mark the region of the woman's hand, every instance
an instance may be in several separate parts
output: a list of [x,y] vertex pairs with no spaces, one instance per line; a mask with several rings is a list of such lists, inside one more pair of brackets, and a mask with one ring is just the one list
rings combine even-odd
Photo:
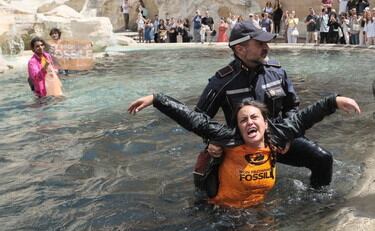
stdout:
[[129,105],[128,109],[128,113],[133,115],[140,111],[141,110],[151,105],[152,105],[154,98],[153,94],[148,96],[142,97],[134,101]]
[[221,157],[223,153],[223,148],[220,146],[212,144],[209,144],[207,148],[207,151],[209,155],[215,158]]
[[46,59],[45,58],[45,62],[43,67],[42,68],[46,71],[47,71],[50,64],[50,62]]
[[354,111],[359,114],[361,111],[358,105],[355,100],[352,99],[347,97],[337,96],[336,99],[337,108],[342,110],[348,113],[349,113],[352,111]]

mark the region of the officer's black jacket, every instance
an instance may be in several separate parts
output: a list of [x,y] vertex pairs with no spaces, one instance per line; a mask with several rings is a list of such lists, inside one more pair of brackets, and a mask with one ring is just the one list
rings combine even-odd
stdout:
[[[243,141],[238,131],[238,129],[229,127],[213,120],[205,114],[190,110],[187,106],[168,96],[161,94],[155,94],[154,97],[153,106],[166,115],[175,121],[180,125],[186,129],[193,132],[204,139],[208,139],[212,143],[223,146],[234,146],[243,144]],[[320,121],[326,116],[335,112],[337,106],[336,103],[336,94],[328,97],[324,98],[300,111],[299,111],[284,119],[279,123],[275,123],[269,120],[268,123],[271,135],[271,143],[276,146],[284,148],[285,144],[293,139],[302,135],[306,129],[310,128],[316,123]]]
[[270,114],[270,118],[276,121],[286,117],[298,110],[299,100],[291,82],[287,77],[286,73],[278,63],[269,61],[267,64],[260,65],[254,71],[243,65],[240,59],[235,58],[231,63],[217,72],[214,76],[209,79],[209,83],[204,90],[195,108],[196,112],[202,112],[211,117],[215,116],[221,106],[224,113],[227,124],[231,127],[235,126],[235,120],[233,116],[237,105],[245,99],[252,99],[266,104]]

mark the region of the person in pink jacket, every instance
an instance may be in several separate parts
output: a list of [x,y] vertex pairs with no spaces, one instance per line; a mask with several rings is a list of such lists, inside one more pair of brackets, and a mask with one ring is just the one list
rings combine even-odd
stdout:
[[28,75],[29,73],[28,81],[32,91],[34,91],[36,96],[41,97],[52,95],[57,96],[62,95],[61,83],[58,77],[55,72],[52,61],[52,57],[44,51],[45,45],[46,44],[44,40],[38,37],[32,39],[30,44],[34,54],[31,58],[28,63]]

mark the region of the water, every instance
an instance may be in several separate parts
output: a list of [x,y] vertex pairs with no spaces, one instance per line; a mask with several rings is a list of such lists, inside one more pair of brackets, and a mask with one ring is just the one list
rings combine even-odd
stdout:
[[228,210],[194,206],[192,171],[196,156],[203,146],[200,138],[182,129],[163,115],[152,108],[142,111],[137,117],[126,114],[127,105],[137,97],[156,92],[163,92],[175,97],[191,106],[195,104],[209,76],[232,59],[228,49],[182,49],[174,50],[133,51],[99,59],[93,71],[77,73],[62,79],[66,97],[39,101],[33,98],[26,81],[26,73],[21,69],[0,76],[0,83],[3,88],[0,92],[0,222],[3,230],[248,230],[313,230],[325,229],[335,224],[336,219],[324,224],[321,220],[339,209],[347,195],[353,188],[360,177],[365,158],[373,153],[374,110],[375,106],[371,85],[373,81],[370,70],[373,63],[373,53],[359,53],[315,51],[274,52],[270,55],[279,59],[288,72],[298,91],[304,106],[333,91],[357,99],[364,112],[360,117],[340,113],[330,116],[306,134],[334,154],[334,175],[332,185],[322,192],[316,192],[308,188],[308,170],[279,165],[277,185],[263,205],[245,210]]

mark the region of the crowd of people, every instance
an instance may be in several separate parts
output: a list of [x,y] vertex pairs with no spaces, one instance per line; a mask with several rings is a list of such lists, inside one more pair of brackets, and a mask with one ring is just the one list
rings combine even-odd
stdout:
[[[157,14],[151,19],[148,15],[147,9],[142,0],[140,0],[136,10],[138,15],[136,20],[139,42],[152,43],[201,42],[227,42],[231,31],[236,23],[245,20],[250,20],[258,27],[265,31],[274,33],[278,36],[283,37],[286,43],[297,43],[300,36],[301,23],[304,23],[306,27],[306,43],[313,43],[317,44],[321,43],[340,44],[367,45],[374,45],[375,41],[375,8],[371,9],[368,0],[337,0],[339,4],[339,9],[334,9],[333,4],[333,0],[322,0],[320,9],[316,9],[310,8],[306,10],[307,16],[301,21],[297,16],[295,10],[284,10],[280,0],[275,0],[275,2],[267,1],[264,7],[260,13],[251,12],[247,17],[240,15],[234,15],[230,13],[228,17],[221,17],[216,24],[208,9],[202,15],[199,9],[195,10],[195,15],[191,18],[170,18],[160,19]],[[129,14],[130,6],[128,0],[124,0],[121,9],[124,15],[125,30],[129,31]]]

